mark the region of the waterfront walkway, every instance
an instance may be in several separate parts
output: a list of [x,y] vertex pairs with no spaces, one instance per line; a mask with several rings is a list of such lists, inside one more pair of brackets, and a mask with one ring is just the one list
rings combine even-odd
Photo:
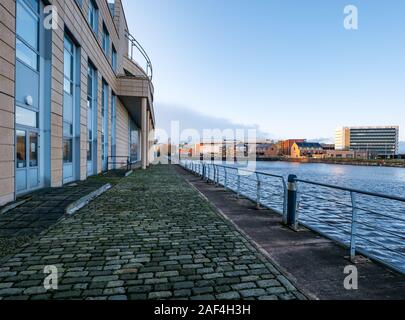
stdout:
[[249,200],[243,198],[239,199],[235,193],[205,182],[200,178],[177,166],[177,171],[197,189],[225,216],[231,221],[269,255],[272,260],[279,265],[294,283],[311,297],[321,299],[341,300],[364,299],[392,299],[405,300],[405,276],[401,275],[367,259],[360,257],[356,265],[358,270],[358,290],[345,290],[344,285],[344,280],[347,275],[343,273],[346,266],[352,265],[348,258],[349,250],[305,228],[300,228],[300,232],[295,232],[281,224],[281,217],[270,210],[257,210],[256,205]]
[[[109,299],[113,300],[138,299],[299,299],[305,298],[273,264],[228,222],[221,217],[206,200],[201,197],[172,166],[155,166],[145,171],[137,171],[129,177],[121,179],[118,184],[81,210],[73,217],[66,218],[42,233],[30,243],[13,254],[0,260],[0,299]],[[56,266],[58,270],[58,290],[46,291],[43,287],[45,266]]]

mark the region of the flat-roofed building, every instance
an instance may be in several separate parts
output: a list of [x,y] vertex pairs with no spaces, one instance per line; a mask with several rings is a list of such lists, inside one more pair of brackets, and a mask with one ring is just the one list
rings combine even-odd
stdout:
[[350,128],[346,127],[342,127],[335,130],[335,150],[341,150],[339,151],[345,150],[349,150],[350,148]]
[[[18,196],[46,187],[58,187],[91,176],[115,167],[110,157],[117,157],[123,163],[140,161],[145,169],[153,158],[153,131],[155,124],[153,101],[152,66],[147,55],[129,32],[121,0],[91,0],[0,0],[0,144],[0,205],[12,201]],[[139,47],[146,59],[145,68],[140,67],[132,55]],[[58,17],[51,20],[50,14]]]
[[365,152],[371,156],[378,156],[393,157],[399,154],[399,126],[367,126],[365,127],[346,127],[337,129],[336,134],[336,150],[345,150]]

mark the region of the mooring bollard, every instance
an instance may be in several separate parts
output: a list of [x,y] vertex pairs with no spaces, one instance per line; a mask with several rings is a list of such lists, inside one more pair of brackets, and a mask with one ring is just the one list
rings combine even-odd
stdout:
[[287,226],[294,229],[297,229],[297,176],[295,175],[289,175],[288,180],[288,192],[287,213]]

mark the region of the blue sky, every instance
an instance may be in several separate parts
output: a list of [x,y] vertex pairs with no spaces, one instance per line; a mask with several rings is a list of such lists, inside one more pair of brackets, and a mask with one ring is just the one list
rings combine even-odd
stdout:
[[[155,70],[154,84],[156,93],[155,106],[158,122],[162,124],[172,116],[183,122],[185,129],[194,125],[188,119],[181,119],[181,110],[186,109],[186,114],[194,113],[206,122],[205,126],[209,127],[211,118],[214,125],[222,118],[226,124],[256,125],[264,132],[275,138],[333,138],[335,127],[346,125],[398,125],[402,126],[401,139],[405,139],[405,1],[399,0],[191,0],[123,0],[130,30],[150,54]],[[359,12],[359,31],[348,31],[343,28],[344,7],[350,4],[357,5]]]

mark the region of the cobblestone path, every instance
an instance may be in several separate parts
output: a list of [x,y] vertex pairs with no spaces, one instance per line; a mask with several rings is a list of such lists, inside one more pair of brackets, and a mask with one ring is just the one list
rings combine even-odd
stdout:
[[[217,212],[169,166],[156,166],[144,171],[137,171],[131,176],[122,180],[113,188],[74,216],[63,220],[40,235],[37,239],[14,254],[0,260],[0,299],[110,299],[114,300],[135,299],[222,299],[295,299],[304,298],[277,269],[239,233],[219,216]],[[44,266],[55,265],[58,269],[58,289],[50,291],[44,290]]]

